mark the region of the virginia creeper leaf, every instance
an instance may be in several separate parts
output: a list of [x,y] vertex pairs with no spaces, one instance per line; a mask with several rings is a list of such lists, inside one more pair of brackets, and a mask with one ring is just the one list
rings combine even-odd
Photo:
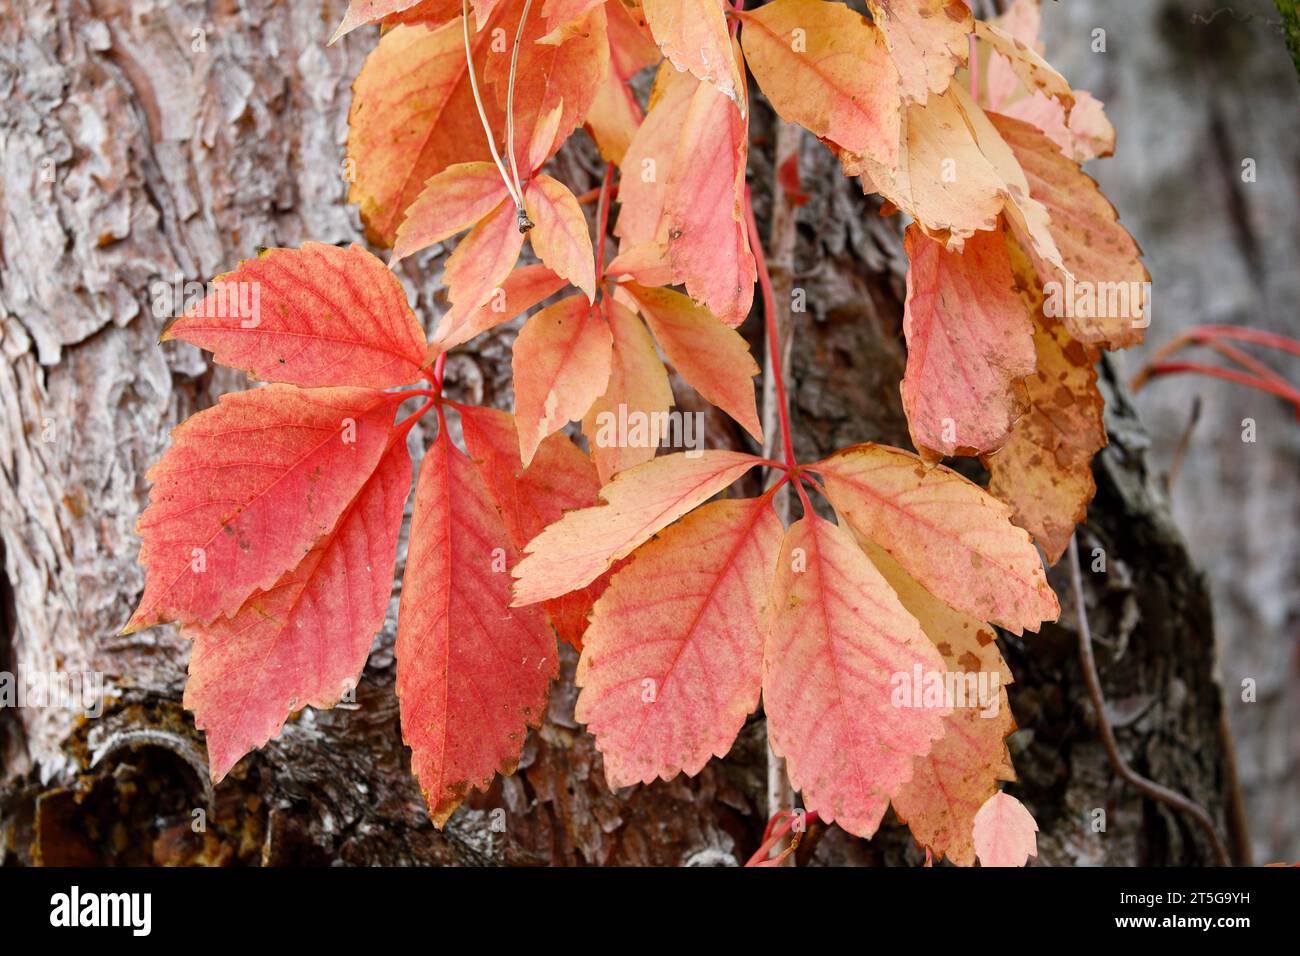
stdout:
[[1013,678],[997,647],[993,630],[978,620],[948,607],[920,586],[878,546],[860,541],[874,564],[938,650],[951,676],[955,674],[953,710],[944,720],[945,734],[935,742],[929,753],[915,759],[912,777],[892,799],[895,812],[910,828],[918,843],[964,867],[975,863],[972,829],[976,811],[996,790],[998,781],[1016,779],[1005,740],[1016,728],[1005,687]]
[[808,468],[824,477],[826,493],[838,512],[860,534],[887,551],[921,586],[954,608],[979,619],[994,622],[1019,635],[1024,628],[1035,632],[1043,620],[1056,620],[1060,605],[1047,583],[1042,564],[1026,533],[1009,522],[1010,509],[978,486],[943,466],[927,468],[917,457],[899,449],[871,444],[850,447]]
[[666,370],[641,319],[624,306],[607,298],[602,304],[613,338],[613,349],[609,377],[605,391],[589,409],[583,420],[583,428],[602,482],[608,482],[616,473],[655,457],[661,436],[657,422],[667,421],[665,413],[673,406],[673,396]]
[[518,228],[516,210],[512,201],[504,201],[461,240],[446,261],[442,277],[454,312],[471,312],[490,300],[503,285],[518,261],[524,239]]
[[617,573],[595,607],[575,679],[581,690],[574,715],[595,735],[610,786],[616,788],[660,777],[668,781],[681,771],[693,777],[713,755],[725,756],[747,716],[758,705],[769,587],[783,532],[768,496],[757,499],[717,501],[700,507],[636,551],[629,565]]
[[688,297],[670,289],[644,287],[631,284],[625,287],[634,299],[671,364],[706,400],[731,416],[758,442],[762,443],[762,430],[757,411],[753,378],[761,372],[758,364],[750,354],[748,345],[738,332],[723,325],[708,311],[693,303]]
[[776,0],[743,15],[742,41],[747,65],[771,104],[784,120],[801,125],[814,134],[854,153],[867,153],[881,163],[892,167],[898,159],[900,91],[898,77],[879,28],[845,5],[817,0]]
[[[477,465],[499,510],[511,542],[519,549],[567,511],[593,506],[597,500],[600,483],[594,463],[562,432],[550,436],[540,444],[532,462],[526,468],[520,460],[518,438],[513,416],[500,410],[457,405],[467,449]],[[583,588],[541,604],[560,637],[580,650],[591,607],[608,583],[605,575]]]
[[515,340],[512,361],[516,398],[515,414],[523,463],[528,465],[541,441],[571,420],[580,420],[605,389],[609,380],[613,345],[611,332],[599,309],[580,296],[571,296],[540,311],[529,319]]
[[405,218],[398,227],[391,257],[392,265],[415,252],[447,239],[476,225],[510,197],[496,165],[488,161],[452,164],[430,178],[407,211]]
[[[507,321],[526,311],[565,287],[567,283],[543,265],[532,264],[515,268],[484,302],[474,308],[454,307],[444,314],[434,334],[431,349],[434,356],[469,341],[482,332]],[[430,360],[426,355],[425,365]]]
[[510,609],[508,564],[517,555],[477,468],[453,445],[444,427],[420,466],[400,608],[395,652],[403,737],[412,751],[412,762],[435,825],[441,828],[471,788],[486,789],[497,772],[508,774],[515,770],[528,727],[538,725],[543,717],[549,681],[558,672],[555,639],[538,608]]
[[1115,350],[1140,343],[1149,322],[1150,276],[1140,259],[1141,249],[1119,222],[1116,210],[1077,163],[1062,154],[1048,137],[1027,123],[993,114],[989,117],[1023,168],[1030,194],[1047,209],[1051,219],[1050,229],[1064,267],[1072,276],[1062,277],[1058,268],[1035,248],[1030,248],[1041,280],[1053,283],[1045,308],[1051,317],[1058,318],[1078,341]]
[[549,176],[537,175],[526,186],[524,197],[526,210],[535,227],[529,232],[529,238],[535,252],[547,267],[585,292],[590,303],[595,301],[594,254],[586,220],[576,198],[566,186]]
[[763,660],[763,700],[772,752],[784,757],[791,786],[802,794],[807,807],[859,837],[873,836],[890,800],[910,778],[914,758],[925,754],[942,731],[948,706],[899,707],[893,701],[894,674],[944,671],[942,658],[846,529],[811,513],[792,524],[783,541],[772,590],[773,621]]
[[332,708],[357,682],[376,632],[382,627],[391,595],[398,537],[411,481],[411,460],[405,446],[409,425],[394,432],[377,467],[344,512],[334,529],[270,589],[253,595],[233,617],[185,627],[181,633],[194,641],[183,705],[194,713],[196,727],[205,731],[212,780],[218,783],[241,757],[278,734],[288,716],[303,707]]
[[947,89],[958,66],[965,64],[968,52],[967,37],[974,28],[971,12],[964,0],[867,0],[875,23],[882,30],[899,76],[905,98],[924,104],[931,93],[939,94]]
[[909,259],[904,325],[908,348],[906,374],[900,387],[914,445],[930,460],[953,454],[976,454],[1001,447],[1022,408],[1018,380],[1034,372],[1033,322],[1022,299],[1016,294],[1009,256],[1002,232],[977,232],[966,241],[960,253],[949,252],[912,225],[905,234],[905,249]]
[[222,396],[218,404],[191,417],[172,430],[173,444],[147,475],[153,483],[149,505],[136,526],[142,540],[140,559],[148,573],[141,603],[125,628],[127,633],[167,621],[206,622],[234,613],[254,591],[269,589],[327,533],[373,471],[392,431],[397,394],[358,388],[299,389],[289,385],[273,385]]
[[701,81],[714,87],[744,111],[744,86],[723,12],[721,0],[642,0],[642,8],[651,32],[664,54],[679,71],[688,71]]
[[698,454],[686,452],[662,456],[623,472],[599,492],[605,504],[568,513],[537,536],[525,547],[526,555],[515,568],[515,605],[525,605],[566,593],[592,582],[617,560],[628,555],[668,525],[735,481],[761,460],[745,453],[708,449]]
[[989,798],[976,815],[973,832],[975,848],[982,866],[991,867],[1023,867],[1030,856],[1036,856],[1036,823],[1025,807],[1017,800],[1000,790]]
[[167,327],[161,340],[179,339],[213,352],[214,361],[247,371],[251,377],[309,387],[336,385],[383,387],[408,384],[419,379],[425,349],[423,332],[398,281],[379,259],[354,243],[347,249],[308,241],[299,249],[272,248],[213,281],[210,294]]

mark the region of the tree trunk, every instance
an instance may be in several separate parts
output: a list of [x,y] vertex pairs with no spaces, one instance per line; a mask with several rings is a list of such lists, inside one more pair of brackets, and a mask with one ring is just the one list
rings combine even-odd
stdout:
[[[144,584],[133,526],[148,497],[147,467],[166,449],[170,427],[246,382],[185,344],[160,345],[148,287],[157,280],[209,280],[265,246],[363,240],[342,172],[349,86],[374,38],[366,29],[330,49],[323,46],[345,3],[146,4],[127,0],[21,0],[0,26],[0,167],[4,172],[0,334],[0,499],[5,577],[0,582],[0,670],[23,673],[103,671],[109,698],[98,720],[47,707],[0,711],[0,859],[7,863],[449,863],[735,865],[755,850],[767,815],[767,753],[761,712],[750,719],[731,753],[694,778],[610,792],[591,739],[573,719],[575,657],[566,647],[544,727],[530,735],[517,774],[470,798],[441,833],[430,824],[399,733],[392,658],[397,592],[352,705],[303,713],[214,789],[207,784],[204,742],[180,704],[189,645],[169,626],[118,636]],[[1086,574],[1087,603],[1112,722],[1131,765],[1206,807],[1223,833],[1228,786],[1208,593],[1150,480],[1142,430],[1109,365],[1105,366],[1111,445],[1097,459],[1098,498],[1079,537],[1087,567],[1101,547],[1106,571]],[[791,286],[805,291],[807,311],[794,313],[792,415],[801,459],[869,439],[909,445],[899,399],[904,261],[897,218],[883,219],[821,146],[806,136],[799,150],[809,202],[799,209]],[[1011,701],[1021,729],[1011,742],[1020,781],[1012,787],[1038,819],[1040,863],[1184,864],[1208,862],[1209,850],[1189,822],[1118,783],[1101,747],[1081,674],[1067,577],[1051,575],[1064,609],[1061,625],[1002,642],[1015,675]],[[450,357],[446,383],[455,397],[508,408],[510,323]],[[800,864],[917,864],[923,855],[890,816],[872,842],[817,827],[800,846]],[[750,178],[765,234],[771,210],[773,124],[756,96]],[[401,275],[427,324],[437,318],[439,255],[409,261]],[[567,146],[558,173],[579,192],[598,182],[598,163],[587,145]],[[721,416],[710,416],[710,445],[743,447],[744,437]],[[506,809],[505,832],[492,828],[495,808]]]

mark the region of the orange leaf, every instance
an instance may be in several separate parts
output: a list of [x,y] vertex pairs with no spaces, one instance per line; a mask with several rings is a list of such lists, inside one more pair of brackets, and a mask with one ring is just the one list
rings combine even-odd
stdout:
[[478,470],[452,443],[444,427],[420,466],[400,608],[395,652],[403,737],[412,751],[412,762],[435,825],[441,828],[471,788],[486,789],[496,773],[510,774],[516,768],[528,726],[537,726],[543,718],[549,680],[558,672],[555,640],[538,609],[510,609],[508,563],[516,554]]
[[994,24],[984,21],[976,21],[975,32],[976,37],[989,46],[1011,70],[1029,92],[1038,92],[1060,102],[1064,115],[1068,115],[1074,103],[1074,94],[1067,81],[1028,44]]
[[[359,203],[368,238],[378,246],[391,246],[400,222],[429,179],[452,164],[491,159],[472,97],[460,16],[436,29],[403,25],[388,30],[368,57],[353,85],[347,152],[354,174],[348,202]],[[477,66],[481,70],[492,33],[484,28],[471,36]],[[504,129],[504,116],[488,97],[484,102],[495,129]]]
[[[519,458],[519,440],[512,415],[495,409],[455,405],[460,414],[465,443],[491,493],[513,544],[519,549],[551,523],[560,519],[565,512],[595,505],[600,484],[594,464],[567,436],[557,433],[542,441],[532,462],[525,468]],[[560,637],[580,649],[590,610],[608,582],[605,575],[587,587],[541,604]]]
[[743,84],[720,0],[642,0],[642,7],[651,32],[665,55],[678,70],[689,72],[701,81],[714,87],[744,111]]
[[535,253],[554,273],[566,279],[585,292],[590,303],[595,301],[594,254],[588,227],[580,205],[567,187],[549,176],[539,174],[527,184],[524,195],[525,209],[535,226],[528,235]]
[[586,122],[603,158],[622,165],[624,154],[643,118],[641,107],[627,83],[640,70],[660,61],[660,52],[651,38],[639,8],[631,8],[621,3],[606,4],[608,36],[610,51],[610,67],[587,113]]
[[461,240],[446,261],[442,277],[455,313],[472,312],[490,300],[503,285],[518,261],[524,238],[518,227],[516,210],[512,201],[504,201]]
[[456,163],[430,178],[408,210],[397,230],[390,265],[394,265],[404,258],[435,243],[443,241],[476,225],[510,197],[496,165],[489,162]]
[[398,537],[411,480],[411,460],[405,446],[409,425],[394,433],[378,466],[344,512],[335,528],[308,553],[303,562],[268,590],[255,594],[233,618],[183,628],[182,635],[194,639],[183,705],[194,713],[196,728],[205,731],[212,780],[218,783],[241,757],[278,734],[288,716],[306,706],[330,708],[357,683],[376,632],[382,627],[391,595]]
[[632,295],[668,359],[674,367],[705,399],[731,416],[761,444],[762,431],[757,412],[753,378],[761,372],[746,343],[736,331],[723,325],[708,311],[696,305],[686,296],[672,290],[629,285],[624,287]]
[[572,420],[580,420],[605,389],[609,379],[612,353],[612,335],[598,308],[578,296],[571,296],[540,311],[529,319],[515,340],[512,363],[515,389],[515,414],[523,463],[528,465],[542,440]]
[[[1014,424],[1008,441],[998,452],[983,459],[990,472],[989,492],[1014,508],[1013,522],[1029,531],[1045,552],[1050,565],[1062,556],[1076,525],[1085,518],[1087,506],[1096,492],[1090,460],[1108,442],[1103,417],[1104,401],[1097,388],[1097,351],[1074,340],[1063,326],[1041,315],[1042,296],[1032,276],[1032,267],[1026,261],[1017,270],[1017,276],[1029,273],[1022,292],[1035,318],[1036,373],[1024,380],[1029,410]],[[1024,258],[1017,246],[1012,250]]]
[[1016,728],[1005,687],[1013,678],[998,650],[993,630],[978,620],[948,607],[920,586],[881,549],[866,542],[863,548],[944,659],[953,688],[952,713],[944,718],[945,733],[926,755],[915,759],[912,778],[892,799],[895,812],[910,828],[918,843],[961,866],[975,864],[972,830],[975,814],[986,799],[996,791],[998,781],[1016,779],[1005,740]]
[[897,162],[900,131],[898,74],[890,58],[882,33],[860,14],[841,3],[828,3],[823,0],[776,0],[743,15],[742,41],[747,65],[774,108],[784,118],[853,153],[868,153],[879,162],[891,166]]
[[947,89],[957,68],[966,62],[968,51],[968,36],[974,28],[971,12],[965,0],[867,0],[875,23],[883,32],[900,79],[905,98],[924,105],[930,93],[941,93]]
[[982,867],[1019,867],[1025,865],[1029,857],[1037,855],[1035,834],[1038,828],[1033,818],[1020,802],[1001,790],[989,798],[976,815],[974,822],[973,836],[975,848]]
[[[463,0],[350,0],[346,14],[327,44],[332,45],[344,36],[361,26],[379,22],[407,11],[414,7],[419,7],[422,16],[440,19],[444,22],[461,14]],[[480,0],[473,5],[477,10]]]
[[1036,631],[1043,620],[1055,620],[1059,613],[1058,601],[1047,583],[1042,564],[1026,533],[1009,522],[1010,509],[978,486],[943,466],[928,468],[914,455],[886,446],[863,444],[844,450],[808,468],[825,478],[825,491],[838,512],[859,533],[888,552],[922,586],[955,609],[998,624],[1018,635],[1024,629]]
[[1141,343],[1149,318],[1145,310],[1150,301],[1150,276],[1140,259],[1141,250],[1118,220],[1116,210],[1077,163],[1062,154],[1050,139],[1028,123],[991,114],[990,118],[1024,170],[1029,192],[1050,213],[1050,231],[1060,252],[1060,262],[1071,275],[1063,276],[1057,265],[1035,248],[1029,248],[1048,294],[1044,307],[1049,317],[1057,318],[1077,340],[1113,350]]
[[790,526],[783,543],[772,589],[773,621],[763,660],[763,699],[772,751],[785,758],[791,786],[802,794],[809,809],[858,836],[870,837],[876,830],[890,800],[911,777],[913,760],[929,751],[932,740],[942,735],[947,706],[900,707],[894,704],[895,675],[944,670],[944,663],[921,629],[845,528],[810,513]]
[[628,555],[655,534],[732,483],[761,460],[751,455],[714,449],[697,454],[686,452],[659,457],[621,473],[599,493],[606,504],[567,513],[535,538],[525,547],[526,554],[515,569],[515,605],[525,605],[573,591],[593,581],[617,560]]
[[583,420],[583,427],[602,482],[608,482],[616,473],[655,457],[661,435],[659,423],[668,421],[665,414],[674,404],[666,370],[642,321],[629,309],[606,298],[602,304],[613,338],[613,354],[606,390],[589,409]]
[[977,232],[956,254],[924,236],[914,224],[906,232],[905,249],[909,259],[904,327],[908,347],[906,372],[901,388],[913,443],[931,461],[947,455],[983,453],[1001,447],[1022,408],[1017,381],[1034,372],[1033,322],[1024,303],[1017,294],[1002,232]]
[[606,778],[612,788],[699,772],[712,755],[725,756],[745,720],[758,704],[769,587],[783,531],[767,496],[758,499],[719,501],[700,507],[637,551],[629,565],[618,573],[596,605],[575,679],[581,690],[574,715],[595,735],[597,748],[603,753]]
[[356,388],[299,389],[289,385],[273,385],[222,396],[218,405],[194,415],[172,430],[173,444],[147,475],[153,483],[149,505],[136,527],[143,540],[139,559],[147,570],[146,589],[125,633],[172,620],[209,622],[222,615],[233,615],[253,592],[270,588],[327,533],[372,473],[386,446],[399,394]]
[[214,291],[167,327],[160,340],[179,339],[211,351],[216,362],[248,371],[249,376],[307,387],[338,385],[385,387],[418,381],[425,351],[423,330],[409,306],[402,285],[376,257],[355,244],[346,249],[308,241],[301,249],[270,249],[213,281]]
[[567,283],[542,265],[532,264],[515,268],[483,303],[472,309],[461,306],[454,307],[444,314],[434,334],[431,349],[434,356],[469,341],[480,333],[509,320],[533,307],[565,287]]

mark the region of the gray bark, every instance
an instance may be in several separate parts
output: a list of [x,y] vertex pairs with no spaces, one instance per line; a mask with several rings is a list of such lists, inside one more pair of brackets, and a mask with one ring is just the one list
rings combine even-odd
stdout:
[[[171,627],[117,637],[144,584],[132,528],[147,499],[146,469],[166,448],[170,427],[245,381],[187,345],[160,345],[147,290],[154,279],[210,279],[262,246],[362,240],[341,172],[350,83],[374,37],[364,30],[328,50],[322,43],[344,8],[251,1],[237,5],[22,0],[0,25],[2,269],[0,273],[0,503],[4,556],[0,670],[106,672],[112,696],[100,720],[37,707],[1,712],[0,858],[14,862],[733,864],[753,851],[765,818],[766,752],[761,714],[751,718],[729,756],[695,777],[610,793],[590,737],[573,720],[572,654],[566,652],[544,727],[530,736],[517,774],[472,797],[441,834],[430,825],[398,731],[392,653],[397,593],[352,708],[305,712],[214,790],[205,783],[203,740],[180,705],[188,648]],[[1097,462],[1099,494],[1081,542],[1107,549],[1107,573],[1087,576],[1088,605],[1120,744],[1135,767],[1204,804],[1222,827],[1226,789],[1209,595],[1150,478],[1145,438],[1122,389],[1109,374],[1112,444]],[[908,444],[899,401],[903,258],[896,219],[883,220],[815,142],[801,150],[811,202],[800,210],[793,283],[806,289],[809,307],[794,335],[792,410],[801,458],[869,439]],[[1096,736],[1068,624],[1004,644],[1017,680],[1011,700],[1022,729],[1013,740],[1021,797],[1039,820],[1041,863],[1201,863],[1209,854],[1188,825],[1115,782]],[[447,385],[456,397],[510,408],[508,326],[451,358]],[[801,863],[916,863],[921,857],[905,831],[891,822],[869,843],[831,828],[812,832],[800,852]],[[438,255],[408,263],[402,278],[426,323],[436,319]],[[768,220],[770,114],[756,107],[752,175],[761,223]],[[580,192],[596,182],[593,155],[578,147],[563,154],[560,175]],[[714,447],[743,443],[735,427],[714,415],[708,437]],[[501,806],[509,815],[506,833],[492,833],[490,811]],[[1091,810],[1107,809],[1107,832],[1093,833]],[[1064,575],[1052,580],[1072,621]],[[207,813],[207,831],[192,832],[194,810]]]

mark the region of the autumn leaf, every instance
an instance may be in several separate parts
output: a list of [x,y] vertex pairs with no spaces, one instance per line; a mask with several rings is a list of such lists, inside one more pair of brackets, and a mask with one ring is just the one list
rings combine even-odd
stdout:
[[989,492],[1013,508],[1012,521],[1029,532],[1045,552],[1049,565],[1059,560],[1096,490],[1090,460],[1108,442],[1103,417],[1104,401],[1097,387],[1097,350],[1074,340],[1062,325],[1041,315],[1043,297],[1033,276],[1033,270],[1018,247],[1012,246],[1021,261],[1015,267],[1021,294],[1035,320],[1036,372],[1024,380],[1029,410],[1014,424],[1008,442],[996,453],[983,459],[990,472]]
[[516,554],[487,488],[472,462],[453,445],[444,427],[421,463],[412,519],[410,545],[402,591],[395,653],[403,738],[412,751],[412,763],[435,825],[441,828],[471,788],[487,789],[496,773],[513,773],[529,726],[537,726],[543,717],[549,681],[558,672],[555,639],[538,608],[509,608],[509,564]]
[[[361,26],[388,21],[404,13],[413,16],[417,15],[431,22],[444,22],[460,15],[462,10],[462,0],[350,0],[346,14],[326,45],[331,45]],[[477,12],[486,7],[490,9],[497,0],[474,0],[471,6]]]
[[982,622],[947,606],[921,587],[890,556],[870,542],[860,541],[876,568],[894,590],[905,609],[915,617],[944,660],[949,675],[956,677],[952,712],[944,718],[944,734],[925,755],[915,758],[912,777],[891,801],[900,821],[908,825],[918,843],[964,867],[976,862],[972,834],[975,814],[1001,781],[1016,779],[1005,740],[1016,728],[1005,687],[1013,678],[997,647],[993,630]]
[[[433,30],[417,25],[400,25],[386,32],[367,58],[353,85],[353,101],[350,109],[347,154],[353,176],[348,201],[359,205],[369,240],[382,248],[392,244],[404,215],[431,177],[454,164],[491,159],[473,100],[461,22],[460,17]],[[491,31],[481,29],[470,37],[480,71]],[[505,127],[502,113],[488,101],[489,119],[499,129]]]
[[642,8],[651,33],[665,55],[677,70],[690,72],[701,82],[712,86],[731,100],[744,112],[744,86],[723,12],[721,0],[642,0]]
[[535,227],[528,233],[533,249],[547,267],[585,292],[590,303],[595,301],[594,253],[586,220],[576,198],[566,186],[549,176],[537,174],[526,186],[524,196],[525,208]]
[[183,704],[194,713],[196,728],[205,731],[212,780],[216,784],[243,755],[260,747],[279,732],[288,716],[306,706],[330,708],[355,687],[377,631],[382,627],[392,591],[398,537],[411,481],[411,461],[405,445],[410,424],[394,432],[375,470],[345,510],[334,529],[272,587],[253,595],[233,617],[184,627],[181,634],[194,640]]
[[1012,72],[1019,80],[1028,94],[1039,93],[1055,100],[1061,105],[1063,117],[1067,117],[1074,104],[1074,94],[1067,81],[1028,44],[993,24],[985,21],[975,21],[975,35],[1001,58],[998,62],[1007,64]]
[[923,587],[948,605],[983,621],[993,622],[1019,635],[1024,629],[1037,631],[1042,621],[1056,619],[1060,607],[1046,580],[1042,564],[1026,533],[1009,522],[1010,509],[978,486],[943,466],[928,468],[917,457],[899,449],[870,444],[851,447],[807,467],[824,478],[827,497],[855,531],[885,550]]
[[662,456],[623,472],[599,492],[604,504],[567,513],[527,544],[525,556],[515,568],[515,606],[527,605],[576,590],[596,579],[617,560],[625,557],[654,535],[726,487],[761,461],[754,456],[733,451],[707,450],[699,453],[685,452]]
[[273,385],[223,396],[216,406],[194,415],[172,431],[173,444],[150,472],[150,503],[136,527],[142,539],[140,559],[147,571],[145,592],[124,633],[172,620],[207,623],[222,615],[233,615],[255,591],[272,588],[285,572],[297,566],[318,540],[327,533],[370,476],[386,447],[399,394],[356,388],[299,389],[289,385]]
[[930,94],[939,94],[947,89],[958,67],[965,64],[968,52],[968,36],[974,28],[973,18],[965,0],[867,0],[873,19],[883,33],[907,100],[925,104]]
[[[444,314],[434,334],[430,348],[433,357],[471,340],[478,335],[525,312],[565,287],[567,283],[543,265],[531,264],[515,268],[487,299],[473,308],[454,306]],[[426,354],[425,365],[431,360]]]
[[761,372],[745,341],[738,332],[722,324],[708,311],[696,305],[686,296],[671,289],[649,288],[629,284],[623,287],[636,303],[668,360],[680,375],[710,403],[730,415],[761,445],[763,434],[757,411],[753,378]]
[[914,758],[926,753],[942,731],[949,706],[900,707],[893,700],[894,675],[945,670],[943,660],[846,528],[809,513],[791,525],[783,541],[772,590],[773,621],[763,660],[763,698],[771,750],[785,759],[791,787],[801,793],[808,808],[857,836],[873,836],[891,799],[910,778]]
[[502,202],[461,240],[446,261],[443,272],[443,278],[453,310],[462,313],[476,310],[496,294],[518,262],[524,239],[518,228],[517,212],[512,200]]
[[747,123],[734,104],[710,86],[681,75],[674,76],[670,67],[657,77],[650,110],[625,155],[619,197],[622,211],[614,233],[621,238],[619,254],[607,267],[608,276],[629,275],[643,285],[684,284],[691,298],[729,326],[738,326],[749,313],[757,273],[742,214],[745,163],[747,155]]
[[745,720],[758,704],[769,587],[783,531],[767,496],[757,499],[718,501],[700,507],[637,550],[629,565],[617,573],[595,607],[576,675],[580,693],[574,715],[595,735],[611,788],[698,773],[711,756],[725,756]]
[[982,867],[1019,867],[1025,865],[1029,857],[1037,855],[1035,834],[1038,828],[1033,818],[1020,802],[1001,790],[990,797],[975,816],[973,836],[975,848]]
[[516,398],[515,411],[522,461],[527,466],[542,440],[572,420],[581,420],[591,406],[604,392],[610,377],[613,343],[612,332],[598,309],[580,296],[571,296],[538,312],[527,321],[513,344],[513,367]]
[[626,151],[643,119],[642,107],[627,82],[641,70],[660,61],[660,52],[649,33],[639,9],[619,3],[606,3],[610,66],[587,112],[586,124],[603,158],[610,162],[622,164]]
[[[467,449],[488,488],[514,546],[520,548],[566,512],[595,505],[601,484],[593,461],[562,433],[551,435],[540,444],[532,461],[526,468],[519,458],[519,442],[513,416],[503,411],[456,404]],[[560,637],[580,649],[591,607],[609,582],[605,575],[585,587],[541,604]]]
[[583,428],[602,482],[608,482],[616,473],[655,457],[660,441],[658,422],[667,422],[666,412],[673,406],[673,396],[666,370],[641,319],[623,305],[607,297],[602,304],[613,339],[610,373],[605,391],[590,408],[583,419]]
[[1022,408],[1018,380],[1035,372],[1032,318],[1015,290],[1011,266],[1002,232],[978,232],[966,241],[960,253],[949,252],[912,225],[906,232],[904,245],[909,261],[904,326],[907,343],[907,366],[901,389],[913,443],[929,461],[956,454],[975,454],[996,449],[1004,443]]
[[893,166],[898,159],[900,91],[897,73],[879,28],[843,4],[814,0],[776,0],[742,16],[744,25],[741,37],[747,64],[765,95],[783,119],[801,125],[815,135],[853,153],[867,153],[884,165]]
[[407,211],[404,219],[397,229],[390,265],[394,265],[415,252],[472,228],[511,197],[495,164],[488,162],[471,162],[451,165],[429,179]]
[[1030,246],[1040,278],[1051,294],[1044,306],[1049,316],[1058,319],[1076,339],[1087,344],[1113,349],[1139,344],[1149,323],[1150,276],[1140,259],[1141,250],[1118,220],[1117,211],[1078,164],[1062,154],[1050,139],[1028,123],[992,114],[990,120],[1011,149],[1025,175],[1030,194],[1049,211],[1051,233],[1060,252],[1060,261],[1071,276],[1063,277],[1057,266]]
[[401,284],[376,257],[354,243],[348,249],[308,241],[299,249],[270,249],[213,281],[210,293],[167,327],[160,340],[179,339],[213,352],[214,361],[243,370],[255,378],[310,387],[334,385],[381,387],[407,384],[418,381],[425,351],[423,330],[409,306]]

